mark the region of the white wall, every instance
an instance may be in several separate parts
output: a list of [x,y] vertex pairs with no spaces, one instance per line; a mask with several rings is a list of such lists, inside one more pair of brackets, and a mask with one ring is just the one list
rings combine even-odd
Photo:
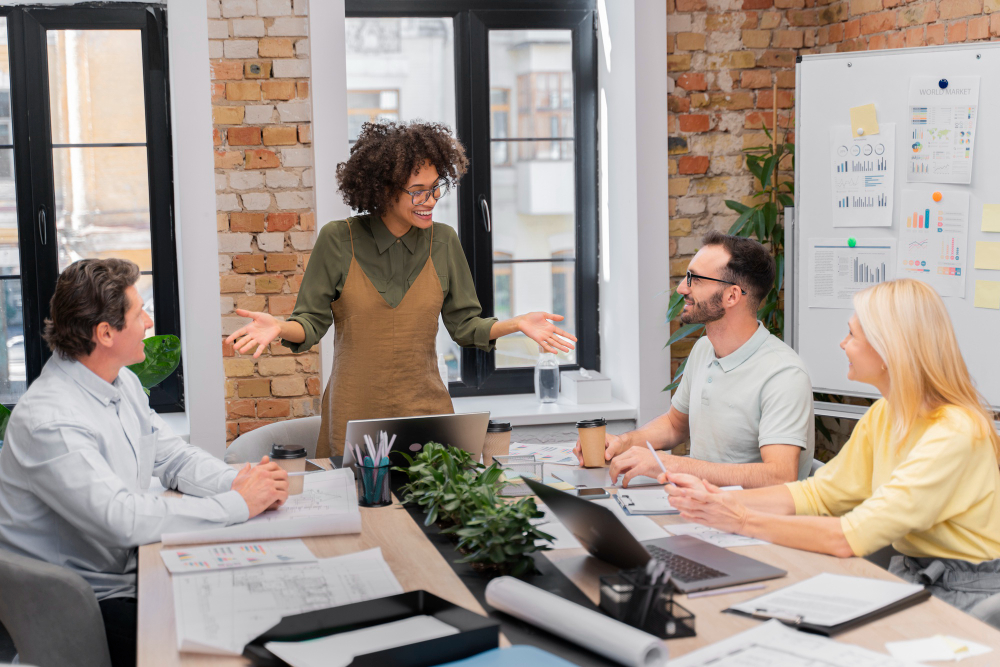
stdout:
[[668,204],[665,187],[668,179],[667,134],[666,9],[661,0],[606,0],[598,5],[607,8],[606,22],[611,36],[598,35],[599,88],[607,102],[607,119],[600,122],[608,137],[598,143],[608,148],[607,173],[600,176],[607,179],[607,228],[602,235],[606,245],[600,252],[610,254],[609,266],[602,262],[600,289],[600,322],[602,369],[612,380],[614,395],[638,407],[637,423],[644,423],[669,409],[669,394],[661,391],[670,381],[669,349],[663,348],[670,328],[664,321],[669,297]]

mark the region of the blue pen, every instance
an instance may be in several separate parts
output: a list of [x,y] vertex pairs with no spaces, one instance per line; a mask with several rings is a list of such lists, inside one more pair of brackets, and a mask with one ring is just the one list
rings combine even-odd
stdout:
[[366,501],[369,505],[375,503],[372,499],[373,495],[372,483],[374,479],[374,462],[370,456],[365,456],[364,461],[364,467],[362,473],[364,477],[365,484],[364,485],[364,493]]

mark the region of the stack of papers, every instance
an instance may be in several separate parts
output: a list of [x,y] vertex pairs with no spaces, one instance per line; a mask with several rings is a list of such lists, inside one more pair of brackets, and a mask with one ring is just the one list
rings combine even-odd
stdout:
[[916,662],[957,661],[967,658],[985,654],[993,650],[989,647],[950,636],[937,635],[931,638],[886,643],[886,648],[897,659]]
[[379,548],[362,552],[308,563],[236,569],[215,570],[172,577],[176,629],[179,651],[225,655],[240,655],[247,643],[279,622],[281,617],[403,593],[403,589],[383,558]]
[[305,475],[303,492],[289,497],[285,504],[277,510],[264,512],[244,523],[223,527],[177,533],[163,534],[162,539],[164,546],[306,537],[324,535],[361,533],[361,521],[353,472],[349,469],[340,469]]
[[577,466],[579,462],[577,458],[573,453],[575,442],[569,443],[533,444],[521,443],[511,443],[509,453],[511,455],[533,455],[537,461],[546,463]]
[[301,539],[293,540],[216,545],[177,550],[164,550],[159,553],[170,574],[181,574],[211,570],[227,569],[268,565],[315,562],[316,558]]

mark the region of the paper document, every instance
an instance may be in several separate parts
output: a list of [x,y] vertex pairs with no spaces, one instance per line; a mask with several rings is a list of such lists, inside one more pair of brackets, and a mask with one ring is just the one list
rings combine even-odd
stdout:
[[723,548],[729,548],[770,544],[765,541],[736,534],[724,532],[709,527],[694,523],[663,526],[666,530],[674,535],[689,535]]
[[762,613],[773,616],[800,617],[803,623],[825,626],[834,626],[868,614],[915,594],[924,589],[921,585],[824,573],[750,600],[733,605],[731,609],[749,614]]
[[530,444],[526,443],[511,443],[509,455],[533,455],[536,461],[555,464],[570,465],[576,466],[579,462],[573,452],[575,443]]
[[917,663],[907,662],[853,645],[839,642],[817,635],[800,632],[785,626],[778,621],[772,620],[733,636],[670,661],[670,667],[760,667],[764,665],[771,667],[919,667]]
[[844,125],[831,127],[831,163],[833,227],[888,227],[892,225],[894,171],[895,159],[895,123],[886,123],[881,134],[870,136],[852,136],[850,126]]
[[239,656],[247,643],[279,622],[282,617],[402,593],[403,589],[382,557],[381,550],[377,548],[358,553],[300,564],[203,572],[172,577],[176,629],[179,651]]
[[323,535],[361,533],[361,521],[353,472],[347,468],[304,475],[304,488],[301,494],[290,496],[285,504],[277,510],[264,512],[244,523],[198,531],[164,534],[162,540],[164,546],[305,537]]
[[458,629],[431,616],[421,615],[397,621],[302,642],[266,642],[265,648],[292,667],[340,667],[350,665],[356,656],[363,655],[451,635],[458,634]]
[[661,487],[652,489],[628,490],[624,489],[615,494],[615,498],[622,507],[631,515],[658,515],[675,514],[679,512],[670,503],[669,497]]
[[179,574],[212,570],[307,562],[315,562],[316,558],[300,539],[290,540],[216,545],[177,550],[161,550],[160,555],[171,574]]
[[984,654],[992,651],[991,647],[949,636],[937,635],[929,638],[886,643],[886,648],[894,658],[915,662],[956,661]]
[[846,235],[839,238],[810,239],[809,256],[809,281],[808,308],[853,308],[853,295],[862,289],[895,278],[896,240],[887,238],[858,240],[853,247]]
[[[615,487],[622,488],[620,478],[617,483],[612,482],[609,472],[609,468],[584,468],[576,467],[570,468],[554,468],[551,474],[577,488],[586,487],[597,487],[604,488]],[[654,477],[638,476],[629,483],[629,488],[636,486],[646,486],[659,484]]]
[[[916,182],[970,184],[972,177],[975,136],[978,132],[977,127],[980,76],[957,76],[942,80],[935,76],[913,76],[910,83],[909,102],[908,150],[907,181]],[[938,85],[940,81],[945,81],[945,86]]]
[[[921,190],[903,190],[901,217],[899,228],[899,276],[914,278],[930,284],[943,297],[965,297],[965,277],[967,273],[969,198],[969,192],[948,191],[938,192],[929,187]],[[935,194],[941,194],[940,201],[934,201]]]

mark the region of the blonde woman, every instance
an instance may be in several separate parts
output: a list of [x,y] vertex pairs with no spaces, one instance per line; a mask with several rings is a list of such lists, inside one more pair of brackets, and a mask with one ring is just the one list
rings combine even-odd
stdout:
[[848,378],[875,386],[883,397],[868,410],[839,454],[808,480],[753,490],[726,492],[691,475],[670,474],[667,491],[685,518],[726,531],[759,538],[776,544],[843,557],[868,555],[891,543],[903,556],[894,556],[889,570],[907,580],[930,585],[935,595],[965,611],[1000,590],[1000,443],[991,418],[973,384],[958,347],[954,331],[941,298],[927,284],[907,279],[884,283],[859,292],[854,298],[855,312],[841,346],[849,362]]

